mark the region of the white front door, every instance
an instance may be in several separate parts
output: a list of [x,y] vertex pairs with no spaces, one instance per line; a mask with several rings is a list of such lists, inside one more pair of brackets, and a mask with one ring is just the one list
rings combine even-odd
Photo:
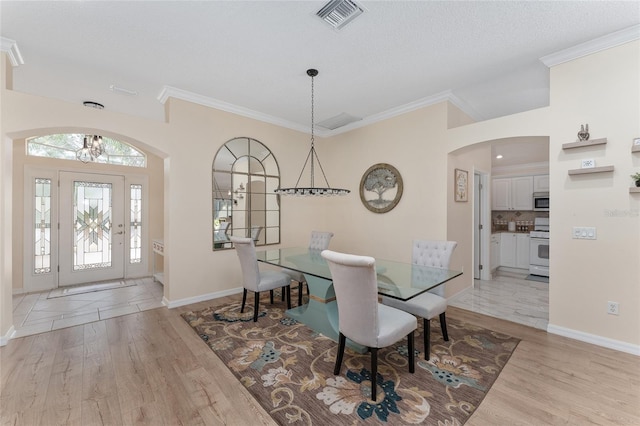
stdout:
[[59,265],[58,286],[64,286],[105,280],[120,279],[124,277],[124,262],[126,229],[124,219],[124,176],[66,172],[60,172],[59,255]]

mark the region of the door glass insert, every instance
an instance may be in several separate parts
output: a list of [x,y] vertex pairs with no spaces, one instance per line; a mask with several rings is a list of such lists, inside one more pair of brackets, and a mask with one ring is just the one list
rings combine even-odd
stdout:
[[112,213],[112,184],[81,181],[74,181],[74,209],[75,213],[74,230],[74,256],[73,271],[81,270],[111,267]]
[[142,259],[142,185],[138,184],[132,184],[130,187],[130,263],[140,263]]
[[51,272],[51,179],[41,178],[35,178],[34,223],[35,227],[34,270],[34,274],[45,274]]

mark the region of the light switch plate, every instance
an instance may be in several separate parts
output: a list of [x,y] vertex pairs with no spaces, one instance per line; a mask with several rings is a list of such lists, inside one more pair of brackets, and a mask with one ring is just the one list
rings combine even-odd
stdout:
[[573,239],[583,239],[596,240],[597,238],[596,227],[573,227],[572,236]]
[[581,163],[581,168],[594,168],[595,166],[595,160],[593,159],[583,159]]

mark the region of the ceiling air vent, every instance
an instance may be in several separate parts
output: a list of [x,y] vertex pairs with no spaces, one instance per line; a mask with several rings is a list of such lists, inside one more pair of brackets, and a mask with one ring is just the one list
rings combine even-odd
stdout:
[[364,9],[352,0],[332,0],[319,11],[315,14],[318,16],[334,28],[338,30],[342,28],[356,17],[364,12]]
[[346,113],[342,113],[336,116],[325,120],[317,124],[317,126],[330,130],[334,130],[352,123],[363,119],[356,117],[350,115]]

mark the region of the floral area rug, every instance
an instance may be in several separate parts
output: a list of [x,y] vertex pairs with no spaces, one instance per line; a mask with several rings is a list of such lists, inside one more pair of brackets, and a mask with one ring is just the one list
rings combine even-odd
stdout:
[[278,301],[272,305],[262,299],[258,322],[252,322],[253,306],[248,303],[241,315],[239,302],[181,315],[220,358],[278,424],[330,425],[381,424],[420,424],[463,425],[479,405],[515,349],[519,339],[447,317],[449,341],[444,343],[437,320],[431,320],[432,355],[428,362],[424,360],[422,338],[422,320],[418,321],[419,327],[415,334],[416,366],[414,375],[408,372],[406,339],[378,352],[377,402],[371,401],[370,355],[346,350],[340,376],[333,375],[337,343],[285,316],[285,303]]

